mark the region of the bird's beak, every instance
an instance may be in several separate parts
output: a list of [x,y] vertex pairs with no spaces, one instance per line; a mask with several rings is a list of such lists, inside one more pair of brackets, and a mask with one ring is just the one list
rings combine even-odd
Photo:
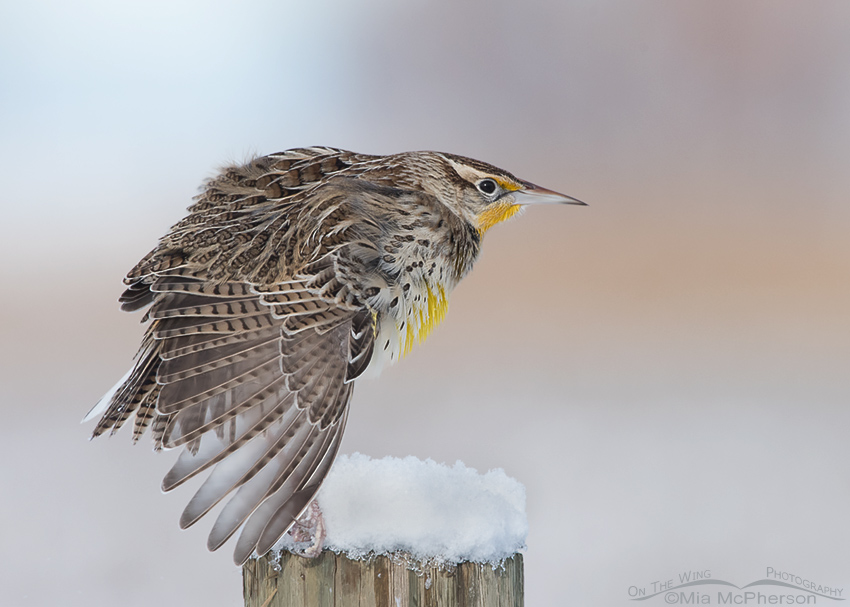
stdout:
[[577,199],[536,185],[528,182],[523,182],[523,189],[513,192],[516,202],[523,205],[530,204],[569,204],[587,206],[587,204]]

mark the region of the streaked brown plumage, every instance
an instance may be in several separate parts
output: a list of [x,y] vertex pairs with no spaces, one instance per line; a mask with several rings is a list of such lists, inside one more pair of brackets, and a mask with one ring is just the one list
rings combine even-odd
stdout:
[[449,293],[473,266],[486,230],[532,202],[582,203],[523,181],[500,169],[468,158],[432,152],[416,152],[385,156],[370,156],[320,147],[281,152],[228,168],[207,183],[187,214],[125,278],[127,288],[120,300],[124,311],[149,307],[144,319],[150,322],[132,370],[98,404],[87,418],[102,414],[93,435],[116,431],[134,414],[134,441],[150,426],[156,449],[184,447],[162,484],[166,492],[203,471],[212,470],[183,513],[180,526],[189,526],[232,492],[211,531],[207,546],[214,551],[242,526],[233,557],[236,563],[269,550],[308,506],[335,457],[345,424],[354,379],[402,356],[443,318]]

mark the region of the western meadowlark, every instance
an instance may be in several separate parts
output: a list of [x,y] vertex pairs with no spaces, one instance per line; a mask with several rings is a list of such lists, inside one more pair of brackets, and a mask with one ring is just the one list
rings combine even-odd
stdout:
[[324,147],[288,150],[227,168],[207,182],[186,216],[128,273],[120,303],[125,312],[149,307],[142,321],[150,321],[133,367],[85,418],[101,416],[93,435],[116,431],[134,413],[134,442],[151,426],[155,449],[184,448],[161,484],[166,492],[202,472],[213,469],[180,516],[181,528],[190,526],[233,491],[211,530],[207,546],[214,551],[242,526],[233,559],[240,565],[253,553],[265,554],[306,510],[335,458],[346,422],[354,380],[402,357],[445,317],[448,295],[476,262],[485,231],[517,213],[524,205],[538,202],[584,204],[576,199],[533,185],[489,164],[451,154],[422,151],[375,157]]

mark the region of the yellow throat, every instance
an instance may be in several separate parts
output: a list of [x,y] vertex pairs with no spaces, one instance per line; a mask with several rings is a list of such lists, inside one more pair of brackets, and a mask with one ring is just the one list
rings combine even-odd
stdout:
[[522,207],[520,204],[508,203],[498,203],[491,206],[478,216],[478,224],[477,228],[480,235],[483,235],[488,230],[495,225],[510,218],[520,211]]

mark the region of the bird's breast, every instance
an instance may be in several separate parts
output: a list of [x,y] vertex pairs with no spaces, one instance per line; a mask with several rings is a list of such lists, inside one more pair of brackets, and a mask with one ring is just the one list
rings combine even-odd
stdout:
[[375,239],[376,258],[370,268],[370,275],[362,282],[378,292],[369,298],[368,303],[375,314],[376,341],[370,371],[379,371],[385,364],[392,364],[410,352],[415,344],[422,343],[445,317],[448,307],[448,296],[456,285],[469,270],[477,254],[479,239],[477,231],[456,218],[424,213],[420,216],[407,217],[397,228]]
[[384,366],[394,363],[409,353],[416,344],[424,342],[438,324],[444,319],[448,309],[448,296],[453,285],[436,280],[408,280],[389,287],[381,295],[382,305],[376,306],[375,317],[375,326],[376,334],[374,354],[369,367],[369,375],[377,375]]

